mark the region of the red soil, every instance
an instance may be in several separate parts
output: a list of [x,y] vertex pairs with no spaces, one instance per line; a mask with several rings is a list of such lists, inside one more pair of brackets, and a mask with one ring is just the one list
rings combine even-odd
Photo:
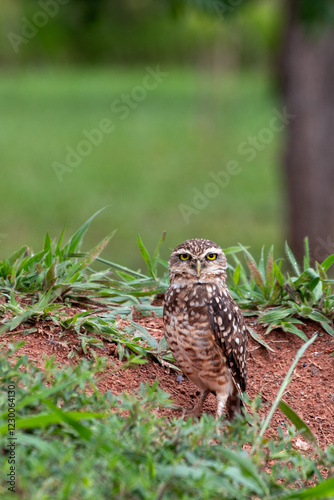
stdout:
[[[331,354],[334,348],[334,339],[322,330],[315,323],[309,322],[302,329],[309,339],[317,330],[318,337],[298,363],[290,383],[283,397],[286,402],[308,425],[317,438],[321,447],[325,448],[334,441],[334,358]],[[170,394],[175,403],[183,408],[193,406],[200,392],[185,376],[182,381],[179,373],[150,360],[146,364],[114,372],[115,368],[123,366],[118,358],[116,345],[103,340],[104,350],[95,347],[97,353],[110,358],[111,362],[106,371],[98,376],[96,382],[102,392],[109,390],[116,394],[126,391],[130,392],[139,388],[140,382],[148,382],[151,386],[157,379],[161,388]],[[248,375],[248,396],[253,398],[260,393],[265,404],[261,411],[263,415],[267,413],[291,364],[303,342],[298,336],[277,330],[266,336],[265,340],[276,352],[270,352],[249,337]],[[25,336],[22,327],[18,327],[14,332],[2,334],[2,341],[8,342],[25,341],[25,345],[19,350],[19,354],[27,354],[29,358],[42,368],[44,364],[43,355],[50,356],[55,354],[55,360],[62,365],[68,365],[85,356],[90,357],[89,347],[86,356],[82,351],[80,342],[74,332],[61,332],[58,326],[51,331],[49,322],[36,323],[37,332]],[[158,339],[162,338],[162,318],[144,317],[136,320]],[[277,410],[272,418],[270,433],[275,432],[278,425],[284,426],[289,423],[284,414]],[[215,414],[216,408],[215,396],[210,395],[204,407],[205,412]],[[180,409],[160,409],[160,413],[169,417],[183,415]],[[254,318],[246,318],[257,333],[263,336],[264,328],[254,323]],[[67,357],[73,347],[77,353],[71,360]]]

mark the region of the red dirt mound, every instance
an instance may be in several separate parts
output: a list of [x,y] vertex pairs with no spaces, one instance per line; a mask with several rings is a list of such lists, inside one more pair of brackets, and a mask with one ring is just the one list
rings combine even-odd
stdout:
[[[283,397],[289,406],[305,421],[317,438],[323,448],[334,442],[334,357],[330,355],[334,349],[334,339],[310,321],[302,329],[309,338],[318,331],[318,337],[298,363],[290,383]],[[105,372],[100,375],[97,384],[102,392],[109,390],[116,394],[126,391],[130,392],[138,388],[141,382],[153,383],[157,379],[161,388],[170,394],[175,403],[183,408],[194,405],[200,391],[185,377],[181,377],[178,373],[151,360],[145,364],[115,372],[115,368],[123,366],[118,358],[116,345],[103,340],[104,350],[95,349],[104,356],[109,356],[112,362]],[[275,352],[270,352],[249,337],[248,375],[248,396],[253,398],[260,393],[263,401],[269,403],[260,411],[267,413],[294,358],[303,341],[295,335],[278,331],[273,331],[264,338]],[[20,349],[19,353],[25,354],[39,366],[43,367],[43,353],[49,357],[54,354],[56,362],[65,365],[76,363],[78,358],[85,356],[75,333],[66,331],[60,338],[60,328],[56,327],[51,331],[48,322],[36,324],[37,332],[25,336],[19,327],[16,331],[2,335],[2,340],[8,342],[23,340],[27,343]],[[143,317],[136,320],[158,339],[162,338],[162,318]],[[284,428],[288,422],[285,416],[277,409],[271,423],[271,433],[276,431],[278,424]],[[216,409],[215,397],[211,395],[204,406],[204,412],[215,414]],[[259,335],[264,335],[264,328],[256,324],[253,317],[245,319]],[[161,409],[160,414],[168,416],[182,416],[182,410]],[[78,354],[71,361],[67,355],[75,347]]]

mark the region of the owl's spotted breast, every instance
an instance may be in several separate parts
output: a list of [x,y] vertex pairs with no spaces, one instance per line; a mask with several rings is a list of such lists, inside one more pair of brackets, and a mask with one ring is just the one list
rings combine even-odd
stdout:
[[226,372],[222,352],[216,344],[215,336],[210,327],[209,316],[206,307],[207,295],[204,285],[196,286],[191,292],[185,288],[170,289],[166,294],[164,312],[164,323],[165,335],[176,361],[185,375],[203,390],[207,388],[212,392],[216,393],[218,385],[226,382]]

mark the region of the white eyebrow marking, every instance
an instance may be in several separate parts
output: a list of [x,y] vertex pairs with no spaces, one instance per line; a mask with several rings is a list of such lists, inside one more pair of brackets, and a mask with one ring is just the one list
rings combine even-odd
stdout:
[[212,247],[210,248],[205,250],[205,252],[202,252],[204,253],[200,255],[200,258],[204,257],[208,254],[213,253],[219,255],[217,254],[222,254],[222,250],[219,249],[214,247]]

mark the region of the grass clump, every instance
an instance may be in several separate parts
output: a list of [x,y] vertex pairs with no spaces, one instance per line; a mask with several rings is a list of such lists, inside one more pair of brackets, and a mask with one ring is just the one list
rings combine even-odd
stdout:
[[[43,250],[35,254],[26,245],[0,264],[0,288],[5,300],[0,306],[0,312],[6,318],[0,331],[14,331],[21,325],[27,333],[31,332],[36,322],[43,320],[59,325],[64,330],[72,330],[79,336],[85,353],[88,344],[91,348],[103,346],[94,335],[118,344],[120,357],[127,351],[169,363],[173,361],[164,338],[160,343],[141,325],[134,320],[137,314],[162,316],[162,307],[155,299],[163,296],[168,284],[168,263],[159,257],[159,250],[165,238],[163,234],[151,257],[139,236],[138,243],[140,252],[147,268],[146,274],[104,259],[99,256],[113,236],[113,231],[90,251],[85,253],[79,252],[82,240],[96,214],[93,214],[63,246],[64,230],[58,241],[53,241],[46,234]],[[307,338],[300,327],[304,320],[314,320],[329,334],[333,336],[334,301],[333,286],[334,280],[329,278],[328,271],[334,262],[334,254],[311,267],[307,238],[305,240],[305,255],[302,269],[298,264],[290,248],[285,246],[288,263],[293,271],[282,271],[283,259],[274,260],[273,246],[265,259],[263,248],[258,264],[246,248],[241,245],[225,249],[226,255],[234,260],[234,265],[229,264],[229,286],[233,297],[243,310],[245,316],[258,316],[258,321],[267,326],[266,334],[275,328],[294,333],[307,342]],[[265,341],[248,324],[248,330],[255,340],[269,348]],[[66,313],[67,306],[79,308],[74,316]],[[245,255],[245,265],[236,255],[241,252]],[[104,269],[97,271],[97,264]],[[119,326],[120,318],[125,321]]]
[[[307,341],[307,336],[296,325],[302,325],[304,320],[308,319],[317,322],[329,335],[334,335],[333,325],[334,313],[334,297],[333,290],[334,280],[329,278],[328,271],[334,262],[334,254],[326,258],[321,264],[317,262],[312,267],[310,261],[308,239],[305,237],[305,254],[301,268],[287,243],[285,247],[288,264],[292,271],[282,272],[283,259],[274,260],[274,250],[272,246],[265,259],[263,248],[258,264],[246,248],[242,247],[246,262],[246,266],[239,260],[237,256],[233,255],[235,265],[230,267],[230,287],[233,296],[243,310],[244,315],[258,316],[258,321],[267,326],[266,334],[276,327],[285,332],[292,332]],[[257,338],[254,331],[249,326],[248,329],[253,337]]]
[[[228,424],[216,423],[211,416],[205,415],[197,422],[175,418],[171,421],[158,416],[158,408],[172,407],[169,396],[158,388],[157,383],[142,386],[136,394],[101,394],[96,385],[96,376],[105,370],[107,360],[98,354],[104,340],[117,343],[119,357],[128,358],[123,368],[143,362],[148,358],[173,366],[173,360],[165,340],[158,341],[135,319],[141,314],[162,315],[161,298],[168,285],[167,263],[159,258],[163,235],[151,257],[140,238],[138,244],[148,273],[129,269],[101,258],[100,254],[113,236],[112,232],[89,252],[83,254],[79,247],[94,215],[63,245],[64,231],[57,242],[46,236],[43,249],[35,255],[26,245],[0,264],[0,288],[4,299],[0,305],[2,320],[1,332],[30,334],[40,323],[54,325],[62,332],[70,330],[78,336],[85,355],[90,348],[92,360],[82,359],[76,366],[60,367],[51,359],[44,359],[42,370],[24,356],[18,357],[19,344],[0,356],[0,376],[3,389],[14,383],[16,394],[16,430],[18,441],[16,461],[18,465],[17,489],[9,498],[78,499],[154,499],[195,498],[264,499],[331,498],[334,494],[333,462],[334,449],[331,444],[326,451],[320,450],[310,429],[281,399],[295,365],[314,338],[308,340],[298,326],[305,318],[317,321],[329,334],[333,334],[333,282],[326,273],[334,261],[334,255],[311,267],[306,239],[304,263],[301,269],[287,245],[286,252],[292,271],[283,272],[282,259],[274,260],[273,249],[257,263],[247,249],[241,246],[225,249],[226,254],[235,261],[229,268],[230,290],[246,315],[258,315],[258,320],[268,325],[267,333],[274,328],[292,332],[308,341],[301,348],[265,421],[259,417],[260,399],[248,401],[250,412]],[[279,426],[277,440],[264,437],[272,415],[278,406],[293,425],[284,432]],[[313,456],[306,456],[292,447],[293,439],[300,434],[314,446]],[[0,426],[0,436],[5,456],[8,428],[6,411],[2,412]],[[6,477],[9,463],[2,461],[1,499],[8,496]],[[5,389],[1,394],[1,407],[6,408],[7,396]],[[268,347],[264,340],[249,327],[256,340]],[[242,252],[246,258],[245,264],[236,256]],[[309,489],[310,481],[318,484]]]
[[[157,416],[156,408],[172,406],[168,396],[158,388],[157,384],[141,386],[137,394],[114,395],[108,392],[102,396],[95,384],[96,375],[104,370],[106,360],[99,358],[89,362],[85,359],[75,367],[59,368],[52,359],[46,360],[42,371],[24,356],[17,356],[18,344],[0,358],[1,387],[14,384],[16,388],[17,413],[16,428],[17,445],[16,450],[17,478],[16,491],[9,497],[15,499],[35,498],[54,499],[97,499],[118,498],[123,499],[226,498],[240,500],[252,498],[329,498],[333,490],[333,478],[325,479],[322,474],[325,470],[331,470],[334,456],[333,446],[313,457],[305,456],[292,447],[292,440],[298,434],[292,425],[285,434],[280,428],[277,441],[265,439],[260,432],[264,424],[258,416],[259,398],[250,403],[251,410],[247,418],[239,417],[229,424],[215,422],[212,416],[205,415],[198,421],[176,419],[170,420]],[[1,477],[0,490],[1,498],[9,498],[5,479],[8,467],[7,460],[1,462]],[[1,416],[0,433],[3,448],[6,455],[7,415],[5,410]],[[7,395],[4,390],[1,394],[1,407],[5,408]],[[311,490],[306,488],[310,480],[319,484]]]
[[[70,330],[78,334],[85,354],[87,345],[101,347],[101,342],[90,334],[98,334],[101,338],[117,343],[121,357],[125,350],[144,356],[150,356],[158,360],[171,361],[171,355],[167,352],[165,340],[159,343],[147,330],[133,320],[135,314],[162,314],[162,307],[152,304],[155,297],[167,288],[167,277],[157,278],[156,274],[159,261],[159,248],[164,238],[160,242],[151,260],[140,239],[140,249],[148,264],[149,276],[98,257],[115,233],[111,233],[89,252],[80,254],[79,250],[82,240],[95,214],[79,228],[66,244],[62,246],[64,231],[58,241],[52,241],[46,234],[43,250],[35,254],[26,246],[16,252],[10,257],[0,263],[0,289],[6,301],[0,305],[0,312],[4,315],[9,312],[12,319],[4,322],[0,332],[13,331],[21,325],[26,334],[35,331],[31,326],[42,320],[58,325],[64,330]],[[80,310],[73,316],[66,313],[66,307],[75,307]],[[94,263],[102,263],[104,267],[103,271],[98,271],[90,266]],[[119,329],[119,320],[126,320],[126,323]]]

